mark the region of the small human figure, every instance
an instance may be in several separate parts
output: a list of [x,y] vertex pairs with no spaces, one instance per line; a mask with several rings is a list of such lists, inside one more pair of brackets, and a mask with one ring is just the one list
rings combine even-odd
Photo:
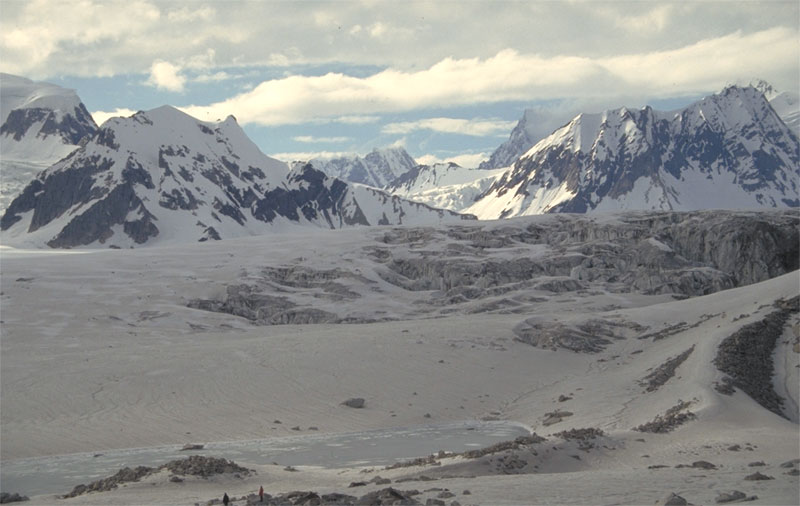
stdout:
[[230,501],[229,496],[228,497],[227,493],[224,493],[222,500],[224,506],[228,506]]
[[258,494],[259,494],[260,501],[259,502],[263,503],[264,501],[264,491],[263,486],[260,486]]

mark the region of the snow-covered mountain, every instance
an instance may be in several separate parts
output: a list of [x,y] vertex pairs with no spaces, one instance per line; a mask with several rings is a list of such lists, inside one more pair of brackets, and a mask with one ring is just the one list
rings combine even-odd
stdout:
[[417,165],[414,159],[400,146],[380,149],[375,149],[363,157],[353,155],[327,159],[323,158],[315,158],[308,162],[316,169],[321,171],[329,176],[338,178],[345,181],[363,184],[378,188],[382,188]]
[[98,127],[75,92],[49,83],[37,82],[10,74],[0,73],[0,169],[2,180],[0,187],[0,213],[4,209],[16,193],[34,178],[35,174],[74,151],[82,139],[93,134]]
[[[552,121],[554,117],[542,118],[540,112],[534,109],[526,109],[522,117],[512,131],[508,139],[493,152],[489,159],[481,163],[479,169],[491,169],[510,166],[545,136],[542,132],[542,121]],[[754,80],[750,85],[754,87],[763,93],[780,118],[800,137],[800,96],[797,92],[789,91],[780,92],[767,82],[762,80]]]
[[129,247],[158,242],[199,241],[257,234],[285,226],[307,225],[335,228],[352,225],[398,224],[433,224],[464,219],[461,215],[410,202],[378,190],[331,178],[307,165],[291,171],[287,164],[264,155],[247,136],[232,116],[219,123],[202,122],[168,105],[126,118],[112,118],[82,147],[37,176],[10,205],[0,221],[4,244],[54,247],[99,246]]
[[585,212],[634,209],[683,210],[723,208],[795,207],[800,205],[798,171],[800,164],[800,143],[757,88],[733,86],[678,111],[659,112],[647,107],[637,111],[623,108],[596,114],[581,114],[530,149],[467,211],[485,219],[555,212]]
[[508,140],[499,146],[492,154],[489,159],[483,162],[479,166],[480,169],[493,169],[497,168],[508,167],[514,163],[519,157],[530,149],[540,138],[536,131],[536,115],[534,109],[526,109],[522,117],[512,131]]
[[402,175],[384,188],[391,193],[410,200],[427,204],[434,207],[458,211],[472,205],[477,197],[481,195],[504,173],[506,169],[485,170],[472,168],[465,168],[451,162],[431,165],[419,165]]

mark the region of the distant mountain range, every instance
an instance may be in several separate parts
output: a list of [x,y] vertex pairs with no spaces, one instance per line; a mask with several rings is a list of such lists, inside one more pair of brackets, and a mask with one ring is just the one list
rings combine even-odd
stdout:
[[[512,131],[508,140],[499,146],[491,155],[489,159],[481,163],[479,169],[490,169],[506,167],[511,165],[538,142],[548,135],[541,135],[542,130],[538,124],[537,110],[531,109],[526,109],[522,117]],[[768,83],[762,80],[755,80],[750,86],[763,93],[777,114],[798,137],[800,137],[800,94],[791,91],[778,92]]]
[[[333,228],[361,225],[396,224],[429,225],[472,218],[491,219],[554,212],[586,213],[622,210],[690,210],[716,208],[800,207],[800,142],[796,133],[800,116],[797,99],[790,93],[777,93],[766,83],[745,87],[732,86],[675,112],[621,108],[594,114],[582,114],[533,145],[535,113],[527,111],[508,139],[481,168],[466,168],[453,164],[418,165],[403,148],[377,149],[366,155],[310,160],[289,165],[262,154],[232,117],[217,123],[202,122],[168,106],[122,118],[111,118],[99,129],[74,91],[2,74],[2,180],[0,200],[8,205],[0,221],[4,244],[42,247],[114,246],[125,247],[174,241],[199,241],[265,233],[299,225]],[[495,164],[508,164],[491,170],[485,168]]]
[[401,147],[391,147],[380,149],[375,149],[363,157],[352,155],[327,159],[321,158],[312,159],[308,161],[314,168],[321,171],[327,175],[351,182],[363,184],[379,188],[383,188],[405,173],[412,169],[417,165],[414,159]]
[[290,171],[287,164],[264,155],[246,135],[232,116],[219,123],[201,122],[167,105],[126,118],[112,118],[76,151],[37,176],[11,203],[0,221],[4,244],[57,247],[100,246],[126,247],[172,241],[199,241],[257,234],[289,226],[306,225],[335,228],[357,225],[400,224],[431,225],[471,218],[406,200],[379,190],[329,177],[307,164]]
[[689,210],[717,208],[798,207],[799,203],[800,140],[776,113],[762,93],[754,88],[733,86],[678,111],[660,112],[647,107],[640,110],[618,109],[596,114],[582,114],[532,147],[467,210],[483,220],[552,212],[588,212],[622,210]]

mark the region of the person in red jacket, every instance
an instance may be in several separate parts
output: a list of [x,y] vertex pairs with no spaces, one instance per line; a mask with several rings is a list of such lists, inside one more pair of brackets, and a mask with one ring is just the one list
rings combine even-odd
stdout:
[[260,486],[258,494],[259,494],[260,502],[262,502],[263,504],[264,498],[264,491],[263,486]]

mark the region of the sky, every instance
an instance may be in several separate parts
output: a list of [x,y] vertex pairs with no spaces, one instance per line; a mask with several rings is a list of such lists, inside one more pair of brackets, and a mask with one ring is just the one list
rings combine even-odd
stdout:
[[732,84],[745,84],[760,77],[782,91],[800,91],[800,4],[797,0],[725,1],[411,1],[190,1],[0,0],[0,71],[74,88],[97,121],[170,104],[202,120],[213,121],[233,115],[264,153],[289,161],[343,153],[364,154],[377,147],[402,146],[421,163],[450,160],[474,167],[504,141],[527,107],[536,111],[537,134],[544,136],[579,113],[648,105],[664,110],[675,109]]

